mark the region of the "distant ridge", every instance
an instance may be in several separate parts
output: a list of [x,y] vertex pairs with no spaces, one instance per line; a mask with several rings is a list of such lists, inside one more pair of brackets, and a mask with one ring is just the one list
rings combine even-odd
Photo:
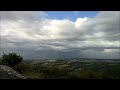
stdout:
[[31,61],[42,60],[46,60],[44,61],[49,60],[93,60],[106,61],[120,61],[120,59],[103,59],[91,58],[71,58],[59,59],[55,58],[51,59],[50,58],[46,59],[27,59],[23,61]]

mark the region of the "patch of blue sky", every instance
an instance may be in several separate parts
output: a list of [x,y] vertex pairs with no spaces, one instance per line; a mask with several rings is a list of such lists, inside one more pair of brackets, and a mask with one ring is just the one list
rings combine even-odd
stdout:
[[98,11],[46,11],[47,15],[48,14],[47,18],[52,19],[59,19],[57,20],[68,19],[74,21],[76,21],[77,18],[82,18],[86,17],[91,18],[95,17],[97,15]]

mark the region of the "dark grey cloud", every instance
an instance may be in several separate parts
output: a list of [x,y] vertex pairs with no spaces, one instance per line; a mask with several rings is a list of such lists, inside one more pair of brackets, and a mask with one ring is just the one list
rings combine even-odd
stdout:
[[43,12],[32,11],[26,12],[28,11],[1,11],[0,14],[0,30],[1,42],[0,40],[1,48],[1,53],[4,52],[11,52],[15,51],[21,54],[26,58],[56,58],[85,57],[90,58],[88,57],[101,58],[120,58],[120,49],[119,51],[120,45],[119,39],[120,37],[120,12],[118,11],[106,11],[100,12],[93,18],[85,17],[87,18],[79,18],[74,22],[66,19],[62,20],[52,20],[47,18],[47,13]]

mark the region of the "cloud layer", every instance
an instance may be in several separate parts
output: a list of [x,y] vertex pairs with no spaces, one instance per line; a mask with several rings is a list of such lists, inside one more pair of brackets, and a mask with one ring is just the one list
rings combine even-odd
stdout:
[[3,51],[4,52],[13,52],[13,51],[17,52],[21,54],[26,58],[58,58],[77,57],[98,58],[120,58],[119,53],[120,55],[120,49],[119,51],[120,45],[120,25],[120,12],[118,11],[104,11],[100,12],[93,18],[86,17],[82,18],[77,18],[75,22],[72,21],[68,19],[61,20],[57,19],[49,19],[47,18],[48,14],[46,12],[24,11],[1,11],[0,14],[0,28],[1,42],[0,40],[1,48],[1,55]]

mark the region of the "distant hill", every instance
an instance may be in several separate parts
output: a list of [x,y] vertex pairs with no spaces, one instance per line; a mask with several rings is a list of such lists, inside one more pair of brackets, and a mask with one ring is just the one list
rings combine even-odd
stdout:
[[31,59],[23,60],[23,62],[30,63],[33,61],[42,61],[40,60],[46,61],[50,61],[61,60],[59,61],[64,60],[78,60],[76,61],[81,60],[79,61],[84,60],[92,61],[90,60],[95,61],[99,61],[97,60],[102,61],[120,61],[120,59],[103,59],[91,58],[67,58],[65,59]]

